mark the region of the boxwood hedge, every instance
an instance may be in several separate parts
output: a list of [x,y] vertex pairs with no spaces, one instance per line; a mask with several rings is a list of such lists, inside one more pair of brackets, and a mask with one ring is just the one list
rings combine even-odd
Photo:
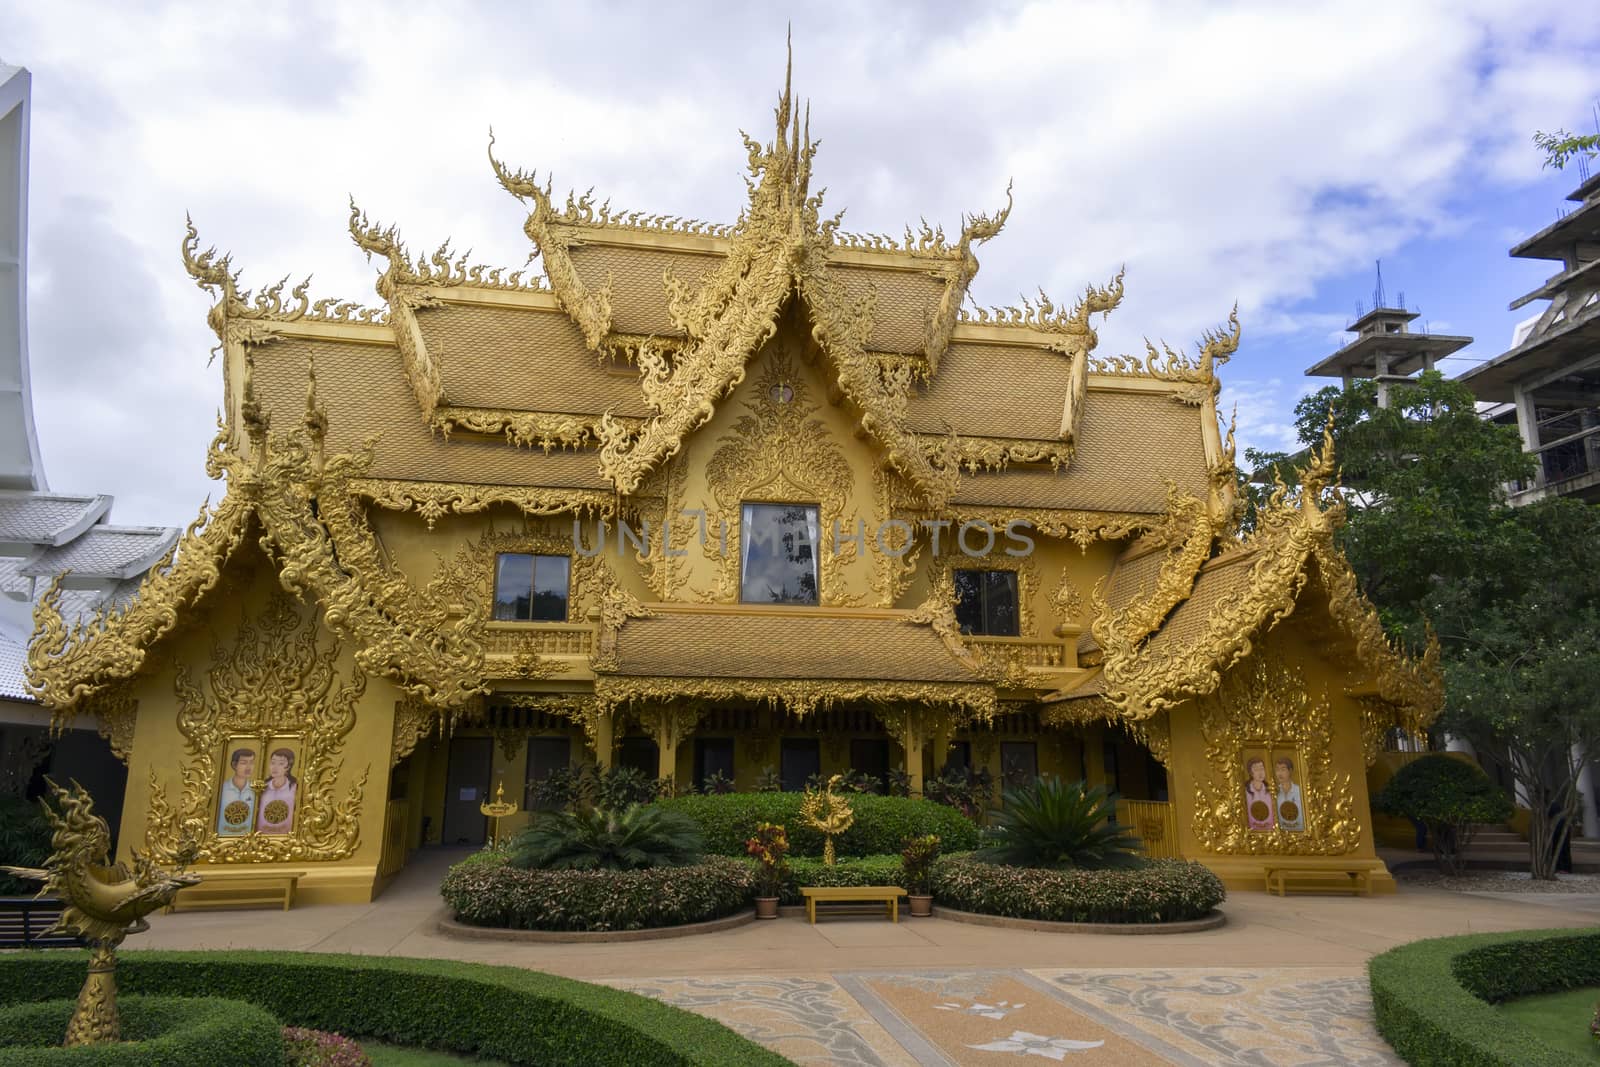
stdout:
[[[121,997],[118,1002],[123,1042],[72,1049],[60,1047],[75,1005],[75,997],[0,1006],[0,1067],[168,1067],[187,1067],[198,1064],[226,1064],[230,1067],[281,1067],[285,1057],[280,1022],[269,1012],[246,1002],[209,997],[179,998],[134,995]],[[80,963],[74,978],[81,983],[83,967]]]
[[1012,867],[980,862],[968,856],[945,856],[935,863],[933,875],[934,896],[938,905],[965,911],[1018,918],[1063,922],[1152,923],[1181,921],[1202,918],[1226,898],[1223,885],[1215,875],[1200,863],[1175,860],[1152,860],[1138,868],[1101,870],[1055,870]]
[[1492,1006],[1507,999],[1600,984],[1600,929],[1581,930],[1557,929],[1427,939],[1401,946],[1370,959],[1368,969],[1378,1031],[1408,1063],[1418,1067],[1549,1067],[1573,1062],[1570,1054],[1543,1043],[1535,1032]]
[[478,926],[538,930],[585,931],[616,931],[689,924],[726,916],[747,906],[754,892],[755,872],[751,864],[715,855],[700,864],[626,871],[526,870],[507,866],[505,854],[481,852],[450,868],[441,885],[441,895],[458,921]]
[[[954,808],[923,799],[862,794],[848,797],[855,817],[852,827],[834,840],[838,856],[862,856],[898,853],[906,836],[938,834],[944,851],[967,851],[979,846],[979,828]],[[824,836],[801,823],[799,812],[803,794],[794,792],[693,795],[658,801],[660,805],[683,812],[700,824],[709,853],[731,856],[745,855],[745,844],[761,821],[785,825],[794,856],[822,855]]]
[[[192,997],[217,996],[246,1001],[274,1015],[281,1022],[407,1046],[439,1048],[524,1065],[612,1065],[772,1067],[790,1062],[717,1023],[642,996],[523,969],[435,960],[251,951],[197,952],[123,952],[117,978],[125,993]],[[0,954],[0,1005],[75,996],[86,972],[87,953],[73,950]],[[231,1065],[239,1061],[230,1054],[167,1063]]]
[[897,854],[855,857],[840,857],[834,867],[825,866],[820,858],[804,857],[789,859],[788,873],[780,892],[780,902],[784,904],[798,904],[804,902],[799,889],[805,886],[880,886],[901,884],[901,860]]

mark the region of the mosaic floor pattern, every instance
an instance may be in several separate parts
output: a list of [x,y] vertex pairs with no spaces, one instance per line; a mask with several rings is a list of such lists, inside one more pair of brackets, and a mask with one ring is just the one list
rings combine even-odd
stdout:
[[971,971],[863,972],[810,975],[615,980],[609,983],[707,1015],[805,1065],[984,1065],[1059,1063],[1096,1067],[1112,1064],[1265,1067],[1386,1067],[1400,1063],[1372,1027],[1366,977],[1349,969],[1311,968],[1250,969],[1209,968],[1157,970],[1059,969]]

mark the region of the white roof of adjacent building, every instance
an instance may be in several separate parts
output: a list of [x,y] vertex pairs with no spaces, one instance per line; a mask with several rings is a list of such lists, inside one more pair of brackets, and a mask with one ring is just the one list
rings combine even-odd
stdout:
[[64,544],[44,549],[19,570],[24,577],[48,578],[69,570],[73,577],[99,577],[121,580],[132,578],[149,570],[171,549],[178,536],[177,528],[133,526],[115,526],[102,524],[91,527],[81,535]]
[[20,541],[59,547],[85,532],[92,524],[104,520],[114,499],[107,495],[76,495],[0,490],[0,541]]
[[108,521],[113,501],[110,495],[49,493],[39,452],[32,411],[26,317],[27,195],[31,76],[25,69],[0,63],[0,699],[31,701],[24,683],[25,650],[32,632],[34,607],[56,574],[71,571],[60,593],[60,611],[70,624],[106,606],[117,607],[136,595],[140,577],[169,552],[181,533],[177,528],[111,525]]

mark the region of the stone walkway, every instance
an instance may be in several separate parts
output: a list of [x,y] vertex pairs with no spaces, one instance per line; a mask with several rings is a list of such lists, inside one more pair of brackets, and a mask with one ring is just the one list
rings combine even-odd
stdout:
[[1220,929],[1191,934],[1150,936],[1055,934],[981,927],[934,918],[891,923],[875,917],[841,915],[810,926],[801,918],[788,918],[685,939],[605,944],[533,944],[457,940],[437,933],[439,876],[460,851],[438,850],[420,854],[377,903],[271,911],[204,912],[152,917],[153,930],[126,943],[131,948],[267,948],[445,958],[527,967],[625,988],[707,1015],[804,1064],[873,1065],[999,1064],[1043,1061],[1082,1064],[1380,1065],[1398,1063],[1371,1025],[1365,959],[1397,944],[1429,936],[1539,927],[1600,925],[1600,895],[1497,896],[1425,890],[1368,898],[1236,894],[1223,906],[1230,922]]

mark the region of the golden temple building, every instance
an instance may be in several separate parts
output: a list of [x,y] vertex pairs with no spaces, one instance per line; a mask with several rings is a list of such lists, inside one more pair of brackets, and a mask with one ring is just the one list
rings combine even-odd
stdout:
[[749,791],[763,774],[795,789],[808,777],[852,768],[917,792],[946,766],[986,769],[999,782],[1052,774],[1115,786],[1151,853],[1203,860],[1235,888],[1257,888],[1274,858],[1368,873],[1378,889],[1394,884],[1375,853],[1366,774],[1392,730],[1423,730],[1442,699],[1436,662],[1392,648],[1333,539],[1342,512],[1328,448],[1240,534],[1232,435],[1218,424],[1218,372],[1239,342],[1238,318],[1202,339],[1197,354],[1097,355],[1093,319],[1118,307],[1122,276],[1071,301],[989,310],[967,306],[978,246],[1000,235],[1011,206],[968,217],[953,235],[925,225],[900,237],[847,234],[810,184],[814,145],[786,87],[770,145],[749,140],[748,206],[727,226],[651,216],[568,195],[489,154],[497,181],[522,203],[543,276],[471,266],[446,248],[420,256],[351,204],[350,236],[379,267],[377,308],[308,297],[305,286],[244,292],[229,258],[202,248],[192,224],[182,244],[186,270],[211,297],[225,403],[207,469],[227,486],[131,599],[79,628],[63,623],[54,594],[40,607],[28,662],[31,689],[58,719],[92,714],[130,772],[119,841],[160,861],[197,846],[201,872],[296,872],[303,902],[371,900],[422,844],[483,841],[482,801],[500,780],[510,794],[568,764],[629,765],[684,787],[720,776]]

